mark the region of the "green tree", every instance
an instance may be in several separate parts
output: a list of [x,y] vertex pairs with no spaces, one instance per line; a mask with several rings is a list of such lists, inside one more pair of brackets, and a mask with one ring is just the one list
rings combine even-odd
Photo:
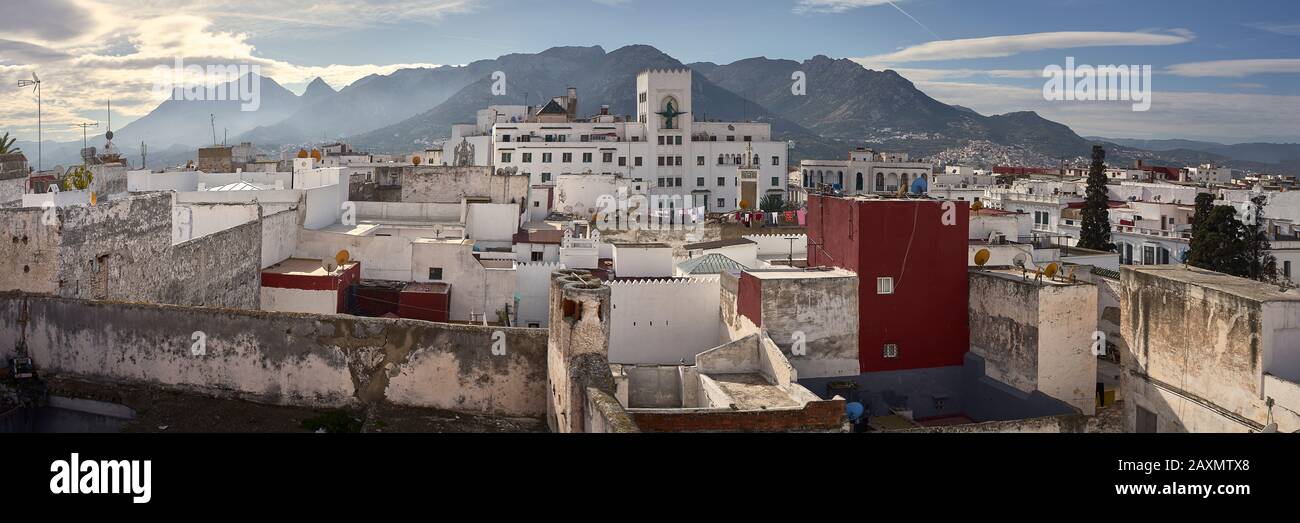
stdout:
[[1237,209],[1230,205],[1213,205],[1214,195],[1201,194],[1197,197],[1192,239],[1186,262],[1192,266],[1240,277],[1269,282],[1275,281],[1277,277],[1276,260],[1271,253],[1271,246],[1268,239],[1264,209],[1268,199],[1262,195],[1253,198],[1243,214],[1244,221],[1237,216]]
[[10,138],[9,133],[6,132],[3,136],[0,136],[0,154],[22,153],[21,149],[13,146],[16,141],[16,138]]
[[90,187],[93,181],[93,173],[84,166],[78,166],[66,174],[64,178],[63,190],[67,191],[78,190],[84,190]]
[[1205,267],[1213,262],[1209,258],[1211,249],[1205,244],[1206,236],[1201,230],[1210,223],[1210,215],[1215,206],[1213,202],[1215,198],[1211,193],[1198,193],[1195,200],[1195,211],[1192,221],[1192,237],[1189,243],[1189,248],[1184,263],[1198,267]]
[[1104,251],[1112,251],[1115,247],[1111,242],[1111,227],[1108,214],[1109,200],[1105,171],[1105,152],[1102,146],[1093,146],[1091,167],[1087,181],[1087,186],[1084,206],[1081,212],[1082,216],[1081,234],[1078,246],[1083,248]]
[[760,201],[760,210],[764,212],[780,212],[787,209],[786,203],[779,194],[769,194]]
[[1277,279],[1277,263],[1275,258],[1271,253],[1271,245],[1268,238],[1267,221],[1264,215],[1264,210],[1268,202],[1266,196],[1261,194],[1251,199],[1251,204],[1246,209],[1245,238],[1246,248],[1244,254],[1246,258],[1245,262],[1246,272],[1244,276],[1255,280],[1272,282]]

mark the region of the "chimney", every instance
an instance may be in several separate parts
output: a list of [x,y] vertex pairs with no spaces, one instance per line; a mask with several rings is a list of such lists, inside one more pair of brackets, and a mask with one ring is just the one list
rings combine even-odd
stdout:
[[573,87],[569,87],[567,90],[568,105],[567,109],[570,119],[576,119],[578,104],[577,89]]

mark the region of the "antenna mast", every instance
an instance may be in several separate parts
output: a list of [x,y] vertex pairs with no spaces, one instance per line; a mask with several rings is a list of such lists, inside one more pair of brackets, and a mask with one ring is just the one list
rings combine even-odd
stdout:
[[210,123],[212,132],[213,140],[213,146],[217,145],[216,137],[215,132],[215,115],[210,113]]

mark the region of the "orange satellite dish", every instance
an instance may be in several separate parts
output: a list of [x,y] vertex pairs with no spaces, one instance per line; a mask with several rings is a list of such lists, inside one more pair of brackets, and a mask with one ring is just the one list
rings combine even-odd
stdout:
[[991,252],[987,249],[981,249],[974,255],[974,260],[977,266],[983,267],[987,264],[991,257]]
[[341,250],[335,255],[335,260],[339,266],[346,264],[350,258],[350,253],[346,250]]

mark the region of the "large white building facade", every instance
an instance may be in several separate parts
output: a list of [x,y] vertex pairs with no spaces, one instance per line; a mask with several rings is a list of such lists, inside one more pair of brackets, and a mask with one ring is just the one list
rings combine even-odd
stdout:
[[916,179],[923,179],[928,185],[933,169],[932,163],[921,161],[910,161],[906,153],[881,153],[867,149],[859,148],[850,152],[848,160],[804,160],[801,164],[803,186],[808,189],[824,185],[836,187],[845,194],[896,193],[901,189],[908,190]]
[[[577,93],[571,89],[567,96],[557,97],[522,121],[495,122],[491,131],[492,152],[489,164],[499,169],[514,169],[529,176],[533,186],[527,208],[536,217],[552,210],[559,196],[561,175],[572,181],[572,175],[595,175],[613,179],[631,195],[659,196],[658,203],[663,208],[690,209],[704,208],[707,212],[728,212],[743,208],[757,208],[758,201],[746,201],[740,190],[740,168],[750,162],[758,167],[756,200],[775,194],[786,197],[788,144],[772,140],[770,123],[702,122],[693,120],[692,73],[688,70],[650,70],[637,75],[637,121],[628,121],[604,111],[586,121],[576,119]],[[594,207],[596,202],[574,202],[570,196],[568,207]],[[455,143],[449,141],[446,155],[454,158]]]

